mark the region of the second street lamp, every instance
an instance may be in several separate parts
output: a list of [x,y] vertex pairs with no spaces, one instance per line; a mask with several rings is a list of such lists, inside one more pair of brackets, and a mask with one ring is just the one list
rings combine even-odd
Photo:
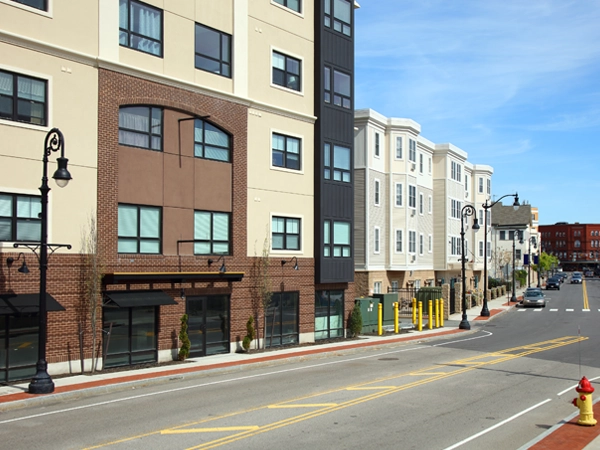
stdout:
[[521,245],[523,242],[522,235],[519,230],[515,230],[513,236],[513,248],[512,271],[512,293],[511,302],[517,302],[516,291],[515,275],[516,269],[515,271],[516,257],[516,241],[518,238]]
[[530,236],[529,240],[529,244],[528,257],[529,258],[528,265],[528,287],[531,287],[531,264],[532,262],[531,247],[532,242],[535,250],[537,247],[536,237],[534,236]]
[[470,325],[467,319],[466,306],[466,273],[465,264],[466,260],[465,255],[465,240],[464,219],[470,216],[474,216],[472,228],[476,232],[480,227],[476,215],[476,209],[471,205],[465,205],[461,210],[461,257],[462,279],[462,320],[459,325],[459,329],[463,329],[470,330]]
[[514,197],[514,201],[513,206],[516,212],[520,205],[519,202],[518,193],[513,194],[508,194],[501,197],[489,204],[486,198],[486,203],[481,206],[484,208],[484,270],[483,277],[484,281],[483,300],[483,304],[482,309],[480,315],[489,318],[490,314],[487,303],[487,285],[488,281],[487,270],[487,261],[488,257],[487,255],[488,245],[487,241],[488,225],[488,210],[503,199],[510,196]]

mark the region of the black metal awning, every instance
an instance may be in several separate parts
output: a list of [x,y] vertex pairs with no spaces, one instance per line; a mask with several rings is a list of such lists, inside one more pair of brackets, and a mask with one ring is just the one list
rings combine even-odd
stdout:
[[140,306],[151,306],[170,305],[177,304],[172,297],[160,290],[134,290],[130,291],[105,291],[104,294],[108,301],[107,305],[113,304],[121,308],[135,307]]
[[[39,313],[39,293],[25,294],[16,294],[0,294],[0,315],[20,314],[35,313]],[[65,311],[64,307],[58,303],[56,299],[46,292],[46,307],[47,311]]]
[[121,284],[158,283],[163,282],[174,283],[197,282],[216,282],[223,281],[234,282],[241,281],[244,275],[244,272],[116,272],[106,274],[103,278],[103,283],[108,284]]

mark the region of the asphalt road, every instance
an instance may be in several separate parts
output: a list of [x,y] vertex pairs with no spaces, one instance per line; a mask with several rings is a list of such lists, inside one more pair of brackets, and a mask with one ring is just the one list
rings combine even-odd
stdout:
[[472,321],[472,332],[439,339],[322,355],[291,362],[279,362],[270,367],[255,367],[175,379],[163,384],[27,409],[4,412],[0,418],[0,447],[15,449],[119,448],[169,449],[173,448],[284,449],[453,449],[519,449],[577,410],[569,403],[576,395],[574,387],[583,375],[591,379],[600,377],[599,330],[595,325],[600,317],[600,279],[582,285],[563,284],[560,291],[547,291],[547,308],[514,309],[488,322]]

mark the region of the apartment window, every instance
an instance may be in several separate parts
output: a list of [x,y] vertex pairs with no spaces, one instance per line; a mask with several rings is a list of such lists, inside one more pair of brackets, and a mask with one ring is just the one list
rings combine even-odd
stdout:
[[453,199],[451,201],[451,217],[453,218],[460,219],[461,209],[462,205],[461,202]]
[[292,137],[277,133],[273,133],[272,138],[272,166],[281,167],[294,170],[300,170],[301,166],[301,154],[300,156],[301,140],[298,138]]
[[351,257],[351,226],[349,222],[324,220],[324,257]]
[[401,137],[396,137],[396,159],[402,159],[403,157],[403,138]]
[[432,195],[428,196],[428,213],[431,214],[432,214],[432,196],[430,196]]
[[483,225],[483,210],[479,210],[478,213],[479,213],[478,216],[478,221],[480,226]]
[[47,81],[22,75],[6,71],[0,70],[0,118],[13,121],[33,124],[43,126],[47,125]]
[[400,253],[403,252],[403,231],[401,230],[396,230],[395,237],[396,235],[395,244],[395,249],[396,253]]
[[419,214],[422,215],[423,215],[424,211],[424,197],[422,193],[420,193],[419,196]]
[[479,241],[479,257],[483,257],[484,255],[484,245],[483,241]]
[[430,156],[428,159],[428,173],[431,174],[432,172],[432,160]]
[[380,181],[376,179],[375,181],[374,179],[374,202],[375,206],[380,206]]
[[506,231],[500,231],[499,235],[499,239],[502,240],[506,240]]
[[432,235],[428,235],[428,251],[430,254],[433,250],[432,237]]
[[231,35],[196,23],[195,32],[195,67],[198,69],[231,78]]
[[478,180],[478,191],[479,193],[483,193],[483,178],[480,177]]
[[515,252],[515,256],[516,260],[518,260],[520,262],[522,256],[521,255],[521,251],[520,249],[516,249]]
[[451,237],[450,243],[451,247],[451,252],[449,253],[453,256],[455,256],[461,254],[461,249],[460,247],[461,243],[460,238],[456,237]]
[[351,76],[332,68],[325,66],[324,69],[324,99],[325,103],[332,103],[332,93],[333,95],[333,105],[348,109],[352,108]]
[[0,241],[40,241],[41,237],[41,198],[36,196],[18,195],[6,193],[0,193]]
[[342,33],[347,36],[351,36],[351,30],[352,26],[351,22],[352,16],[352,3],[348,0],[325,0],[324,5],[324,23],[326,27],[332,28],[336,31]]
[[423,154],[419,154],[419,172],[422,173],[423,173],[424,168],[423,165]]
[[286,7],[296,12],[301,13],[301,0],[273,0],[274,2]]
[[416,231],[409,231],[409,250],[408,248],[409,253],[416,253]]
[[373,293],[376,294],[380,294],[382,290],[382,282],[380,281],[376,281],[374,282]]
[[456,162],[455,161],[451,161],[451,179],[452,179],[456,181],[461,182],[462,178],[462,166]]
[[416,186],[410,185],[409,186],[409,207],[412,208],[416,208]]
[[157,254],[161,253],[161,208],[155,207],[134,205],[120,204],[118,207],[118,253],[125,253]]
[[163,14],[162,10],[153,7],[144,3],[133,0],[120,0],[119,17],[119,24],[120,28],[119,43],[120,45],[158,56],[162,56],[162,42],[163,38],[162,33]]
[[395,190],[396,194],[395,199],[395,204],[398,208],[403,206],[403,185],[400,183],[396,183],[395,186]]
[[379,157],[380,155],[380,137],[379,133],[375,133],[375,156]]
[[351,152],[350,148],[340,146],[326,143],[324,146],[324,179],[343,182],[351,182]]
[[468,182],[468,175],[465,174],[464,181],[465,179],[465,191],[467,192],[469,191]]
[[158,151],[162,151],[162,133],[163,111],[159,108],[144,106],[130,106],[128,107],[121,107],[119,111],[119,144],[129,146]]
[[491,194],[491,180],[489,179],[485,180],[487,181],[487,194]]
[[412,139],[409,139],[409,161],[416,163],[416,141]]
[[47,5],[46,0],[13,0],[14,2],[29,6],[33,8],[38,9],[43,11],[47,11]]
[[230,162],[230,137],[227,133],[208,122],[200,119],[195,119],[194,126],[194,155],[198,158],[207,159],[226,162]]
[[380,228],[378,227],[374,227],[374,253],[378,254],[379,252],[380,254]]
[[276,217],[272,217],[272,250],[300,250],[300,219],[296,218]]
[[297,91],[301,90],[301,60],[273,51],[272,58],[272,80],[273,84]]
[[424,238],[423,234],[419,234],[419,255],[423,255],[424,253]]
[[487,246],[486,244],[487,249],[486,249],[487,251],[486,256],[487,254],[487,259],[491,259],[491,242],[489,241],[487,241]]
[[195,211],[194,216],[194,240],[199,242],[194,242],[194,254],[207,255],[227,255],[231,254],[230,241],[230,213],[203,211]]

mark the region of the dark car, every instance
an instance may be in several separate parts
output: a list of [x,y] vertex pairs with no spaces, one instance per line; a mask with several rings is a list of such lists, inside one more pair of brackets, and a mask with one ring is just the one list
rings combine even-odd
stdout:
[[560,290],[560,285],[561,283],[559,278],[557,277],[551,277],[547,279],[546,284],[546,288],[547,290],[551,289],[555,289]]
[[560,272],[556,274],[555,277],[558,277],[561,283],[565,283],[564,282],[567,277],[567,274],[563,272]]

